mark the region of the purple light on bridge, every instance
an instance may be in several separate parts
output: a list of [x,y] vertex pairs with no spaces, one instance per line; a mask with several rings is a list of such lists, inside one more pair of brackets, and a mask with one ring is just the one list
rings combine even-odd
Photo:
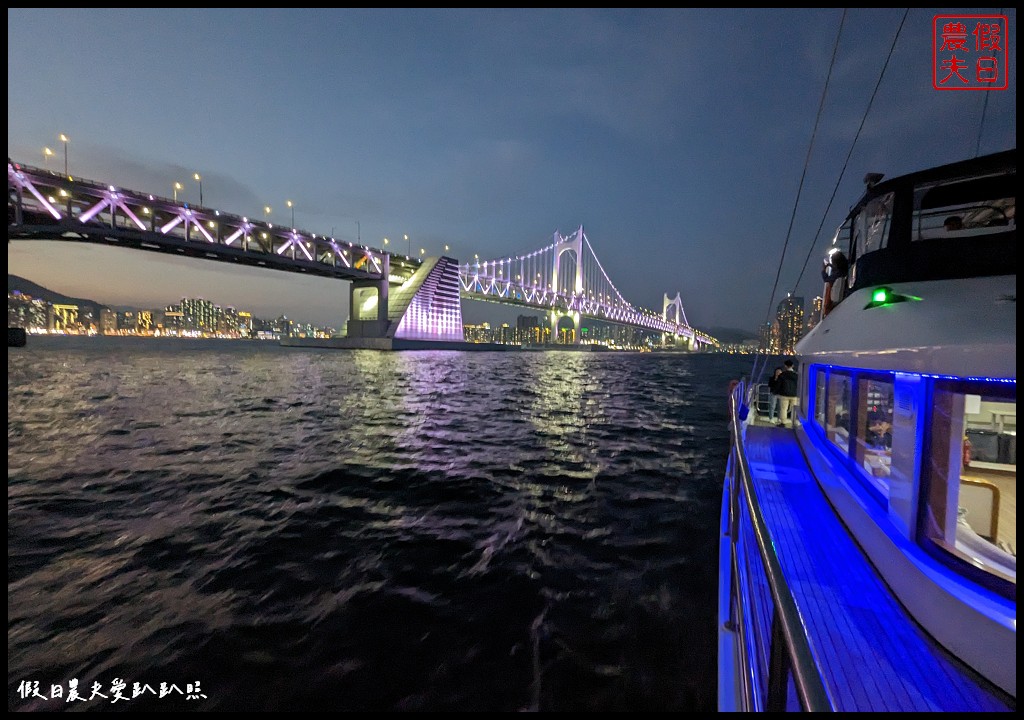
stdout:
[[208,233],[201,223],[194,223],[194,225],[207,240],[208,242],[212,243],[216,242],[212,236]]
[[86,223],[96,215],[111,202],[109,199],[103,199],[91,208],[79,216],[79,218],[82,223]]
[[26,181],[21,183],[23,187],[27,188],[55,219],[61,219],[61,215],[36,189],[32,183]]
[[182,222],[183,222],[184,218],[180,214],[159,229],[161,233],[165,234]]
[[[133,212],[123,201],[117,203],[117,205],[139,228],[139,229],[144,231],[147,229],[144,223],[140,221],[138,217]],[[114,197],[117,197],[116,193]]]
[[225,245],[231,245],[238,237],[244,233],[246,228],[244,226],[237,230],[225,239]]
[[411,299],[395,333],[394,337],[404,339],[417,339],[447,341],[464,341],[459,286],[459,271],[458,266],[441,257],[436,263]]
[[348,259],[346,251],[342,251],[333,238],[332,237],[330,244],[335,254],[335,258],[340,257],[342,261],[346,267],[351,267],[351,263]]

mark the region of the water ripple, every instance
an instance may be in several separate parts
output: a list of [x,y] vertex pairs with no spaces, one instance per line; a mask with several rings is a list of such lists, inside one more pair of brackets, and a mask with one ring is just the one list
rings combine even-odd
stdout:
[[[9,349],[8,468],[9,710],[63,708],[58,701],[22,700],[16,691],[21,680],[108,685],[116,678],[153,684],[202,681],[205,701],[132,700],[134,709],[553,711],[715,710],[715,634],[716,524],[727,438],[724,392],[728,379],[748,370],[747,362],[723,356],[556,353],[392,353],[290,350],[252,343],[32,339],[27,348]],[[105,709],[109,700],[78,706]]]

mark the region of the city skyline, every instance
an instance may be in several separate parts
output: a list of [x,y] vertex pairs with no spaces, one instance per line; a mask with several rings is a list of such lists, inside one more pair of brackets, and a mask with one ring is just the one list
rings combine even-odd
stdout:
[[[22,285],[24,279],[9,275],[8,310],[8,326],[46,334],[96,335],[132,335],[253,339],[279,339],[283,337],[337,337],[339,328],[312,325],[282,314],[272,318],[261,318],[233,305],[218,305],[206,299],[183,297],[176,303],[147,308],[126,306],[110,307],[89,298],[71,298],[49,288],[37,286],[44,294],[63,298],[59,301],[42,297],[41,293],[10,288],[11,284]],[[574,330],[562,327],[555,335],[547,317],[523,313],[519,307],[515,323],[464,323],[463,328],[466,342],[523,345],[574,344]],[[590,319],[582,328],[583,344],[602,344],[627,348],[649,347],[658,343],[659,333],[632,326]]]
[[[822,215],[903,15],[897,10],[849,10],[797,213],[794,202],[842,11],[604,10],[527,11],[349,10],[339,11],[9,10],[9,154],[14,160],[63,170],[89,178],[204,204],[282,222],[378,246],[389,236],[392,249],[439,254],[447,244],[455,257],[498,257],[546,244],[553,233],[583,225],[616,284],[633,304],[658,310],[662,293],[679,293],[693,326],[756,329],[787,292],[814,297],[821,255],[867,170],[894,174],[1015,146],[1015,55],[1011,54],[1009,90],[983,93],[937,92],[930,81],[933,9],[911,9],[828,216]],[[56,243],[9,243],[9,265],[17,273],[79,293],[101,285],[115,304],[142,303],[172,284],[191,295],[232,294],[254,308],[271,298],[286,310],[309,308],[318,324],[338,324],[348,314],[345,283],[121,250]],[[93,90],[98,77],[127,91],[116,109]],[[467,320],[483,320],[493,308],[466,303]],[[774,298],[770,275],[788,245]],[[1015,47],[1015,11],[1010,10],[1008,45]],[[274,43],[257,41],[263,27],[273,28]],[[806,256],[808,262],[799,287],[792,287]]]
[[[337,333],[339,327],[317,326],[300,318],[290,318],[284,313],[271,313],[263,318],[231,303],[219,304],[203,298],[180,297],[176,302],[162,303],[148,307],[121,305],[112,306],[91,298],[72,298],[57,290],[36,285],[44,292],[11,288],[11,284],[24,285],[22,277],[8,275],[8,326],[54,332],[55,314],[63,332],[68,318],[75,327],[75,333],[122,334],[124,330],[180,330],[218,334],[238,333],[241,329],[240,319],[248,326],[248,332],[241,336],[256,335],[256,331],[285,323],[283,331],[275,327],[275,333],[288,335],[291,328],[297,328],[299,332],[330,337]],[[185,318],[172,327],[168,324],[169,316]],[[224,317],[233,320],[229,329],[221,327]],[[42,296],[44,294],[63,298],[59,302]]]
[[[217,304],[205,298],[181,296],[179,302],[168,304],[162,302],[150,307],[108,305],[93,298],[75,297],[8,273],[8,326],[36,333],[82,335],[137,335],[158,336],[279,339],[287,337],[314,338],[344,338],[350,331],[348,327],[319,326],[276,312],[260,317],[233,303]],[[461,337],[465,342],[525,345],[605,345],[615,349],[650,349],[657,346],[671,347],[677,344],[658,330],[596,317],[583,318],[578,330],[561,322],[556,330],[552,325],[552,318],[527,306],[501,306],[504,311],[515,313],[513,321],[483,321],[463,320]],[[754,348],[732,339],[719,343],[722,352],[733,352],[742,346],[745,352]]]

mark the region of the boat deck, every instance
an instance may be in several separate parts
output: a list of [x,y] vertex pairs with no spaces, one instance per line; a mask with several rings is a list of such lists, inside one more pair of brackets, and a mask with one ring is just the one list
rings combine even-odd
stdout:
[[1007,711],[1015,709],[1015,701],[988,683],[935,642],[903,609],[838,519],[810,471],[793,430],[753,424],[746,429],[744,445],[754,487],[778,557],[793,595],[833,706],[837,711]]

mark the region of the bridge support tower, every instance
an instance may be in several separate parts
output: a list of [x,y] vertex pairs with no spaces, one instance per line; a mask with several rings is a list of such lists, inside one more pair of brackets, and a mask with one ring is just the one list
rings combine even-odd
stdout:
[[350,286],[350,309],[347,327],[347,336],[352,337],[382,338],[387,336],[389,325],[389,291],[390,255],[383,254],[381,278],[353,280]]

